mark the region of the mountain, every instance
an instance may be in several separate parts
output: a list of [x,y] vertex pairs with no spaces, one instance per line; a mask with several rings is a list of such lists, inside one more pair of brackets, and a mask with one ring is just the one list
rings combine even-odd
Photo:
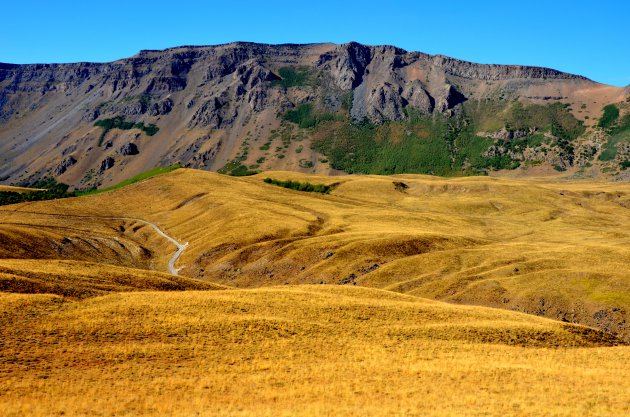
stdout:
[[[0,179],[7,184],[28,184],[49,175],[78,189],[109,185],[156,166],[180,165],[241,175],[255,169],[280,169],[327,174],[354,173],[426,173],[444,175],[488,174],[502,169],[530,175],[557,174],[623,176],[627,150],[614,142],[612,159],[600,160],[599,155],[608,142],[608,134],[595,127],[605,105],[624,101],[624,89],[600,84],[583,77],[540,67],[476,64],[442,56],[407,51],[391,46],[368,46],[355,43],[342,44],[270,45],[243,42],[213,46],[183,46],[160,51],[148,50],[130,58],[107,63],[0,65]],[[622,116],[628,111],[621,105]]]

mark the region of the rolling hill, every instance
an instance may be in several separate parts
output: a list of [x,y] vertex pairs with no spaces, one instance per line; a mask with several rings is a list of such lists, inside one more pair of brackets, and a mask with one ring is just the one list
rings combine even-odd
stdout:
[[[94,415],[343,416],[422,415],[426,416],[483,415],[621,416],[630,413],[630,334],[628,329],[630,189],[628,183],[480,177],[450,178],[416,175],[374,176],[325,176],[276,171],[245,177],[227,176],[200,170],[178,169],[125,186],[85,196],[0,206],[0,408],[6,416]],[[166,274],[172,261],[179,275]],[[175,242],[185,250],[177,259]]]
[[[541,179],[506,179],[479,177],[449,179],[425,176],[361,176],[327,177],[275,171],[248,177],[233,177],[196,170],[181,169],[114,191],[77,198],[26,203],[0,207],[0,234],[3,240],[1,258],[72,260],[167,272],[167,263],[176,248],[144,222],[153,222],[179,243],[188,245],[176,264],[180,275],[239,288],[283,285],[318,284],[362,285],[457,303],[493,306],[596,327],[630,340],[627,318],[630,305],[628,210],[630,206],[630,189],[627,183],[550,181]],[[291,190],[262,181],[267,178],[333,185],[329,194]]]
[[[614,127],[626,133],[630,125],[627,89],[599,84],[584,77],[538,67],[475,64],[443,56],[409,52],[393,46],[368,46],[356,43],[341,44],[269,45],[242,42],[212,46],[182,46],[161,51],[147,50],[132,57],[108,63],[0,65],[0,182],[13,185],[30,184],[48,176],[80,189],[110,185],[157,166],[180,164],[187,167],[238,174],[253,170],[284,170],[324,174],[360,173],[379,174],[420,173],[448,176],[491,174],[544,175],[628,179],[630,161],[629,138],[615,136]],[[619,119],[606,129],[598,125],[606,105],[614,105],[619,111]]]
[[503,416],[553,415],[558,416],[618,416],[628,414],[630,401],[628,386],[630,349],[591,329],[503,310],[452,305],[375,289],[335,286],[295,286],[248,290],[119,293],[73,302],[55,295],[0,294],[0,405],[5,416],[93,415],[252,416],[290,415],[295,416],[376,416],[401,414],[435,416],[470,415]]

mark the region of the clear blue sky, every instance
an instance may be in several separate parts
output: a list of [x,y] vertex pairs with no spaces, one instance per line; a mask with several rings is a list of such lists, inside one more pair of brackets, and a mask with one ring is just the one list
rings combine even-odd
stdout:
[[476,62],[545,66],[584,75],[597,81],[615,85],[630,85],[630,0],[570,1],[563,0],[495,1],[372,1],[297,1],[128,1],[43,1],[7,0],[0,8],[2,15],[0,26],[0,62],[24,63],[47,62],[109,61],[133,55],[141,49],[159,49],[180,45],[207,45],[241,40],[270,43],[347,42],[353,40],[368,44],[392,44],[406,49],[446,55]]

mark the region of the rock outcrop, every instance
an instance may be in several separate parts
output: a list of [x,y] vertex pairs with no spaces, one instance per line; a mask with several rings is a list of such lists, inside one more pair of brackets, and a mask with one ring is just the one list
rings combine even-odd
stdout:
[[111,157],[107,157],[101,162],[100,167],[100,171],[101,173],[112,168],[114,166],[115,162],[114,158]]
[[77,163],[77,161],[73,156],[69,156],[61,161],[58,165],[55,170],[55,174],[58,176],[63,174],[64,173],[71,167]]
[[136,144],[132,143],[127,143],[120,148],[120,154],[126,156],[134,155],[138,155],[139,154],[139,150]]

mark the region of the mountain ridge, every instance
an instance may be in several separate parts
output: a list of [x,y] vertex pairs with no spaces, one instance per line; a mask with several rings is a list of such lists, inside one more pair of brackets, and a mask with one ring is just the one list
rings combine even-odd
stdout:
[[568,76],[563,78],[574,78],[592,81],[605,85],[607,84],[598,82],[581,75],[554,69],[554,68],[536,65],[518,64],[495,64],[481,63],[474,61],[464,60],[441,54],[430,54],[419,51],[410,51],[390,44],[374,45],[370,45],[364,44],[354,41],[339,44],[328,42],[304,43],[306,44],[294,43],[281,43],[277,44],[269,43],[260,43],[245,41],[237,41],[220,44],[210,45],[184,45],[169,47],[162,49],[143,49],[134,55],[109,61],[97,61],[55,62],[48,63],[42,62],[37,62],[21,64],[0,61],[0,69],[6,69],[29,66],[54,66],[77,65],[85,64],[90,65],[95,65],[110,64],[144,57],[144,55],[155,53],[166,53],[184,49],[190,49],[199,50],[230,46],[254,46],[277,47],[295,47],[359,45],[374,48],[394,48],[404,54],[411,54],[439,59],[445,62],[449,62],[453,61],[461,64],[471,64],[475,66],[506,67],[512,69],[524,68],[530,70],[540,70],[541,73],[546,74],[563,75]]
[[[109,185],[154,167],[176,164],[202,169],[244,172],[259,169],[282,169],[329,174],[348,172],[396,173],[410,172],[452,175],[488,173],[508,167],[524,167],[527,162],[577,172],[573,161],[590,154],[584,164],[591,163],[604,144],[586,135],[577,122],[594,129],[603,105],[623,100],[624,89],[608,86],[581,76],[542,67],[511,65],[481,64],[389,46],[370,46],[357,43],[263,44],[240,42],[212,46],[182,46],[159,50],[143,50],[132,57],[104,63],[38,64],[0,64],[0,152],[7,156],[0,163],[0,177],[5,183],[26,184],[50,175],[77,188]],[[384,154],[362,156],[368,165],[357,166],[357,160],[341,160],[340,154],[365,145],[370,132],[356,131],[363,121],[375,127],[392,147],[414,147],[421,138],[428,138],[442,150],[442,161],[434,168],[418,154],[433,150],[393,150],[412,154],[417,160],[402,164],[399,156],[388,162]],[[528,120],[546,120],[518,128],[513,127],[516,102],[524,103]],[[515,151],[504,140],[533,136],[535,145]],[[108,120],[128,126],[127,130],[100,128],[94,123],[115,126]],[[154,126],[148,136],[132,126]],[[625,157],[624,149],[613,163],[621,167]],[[562,132],[552,131],[555,125],[562,126]],[[619,167],[612,175],[625,175]],[[568,139],[574,151],[562,143]],[[545,134],[547,144],[539,144]]]

